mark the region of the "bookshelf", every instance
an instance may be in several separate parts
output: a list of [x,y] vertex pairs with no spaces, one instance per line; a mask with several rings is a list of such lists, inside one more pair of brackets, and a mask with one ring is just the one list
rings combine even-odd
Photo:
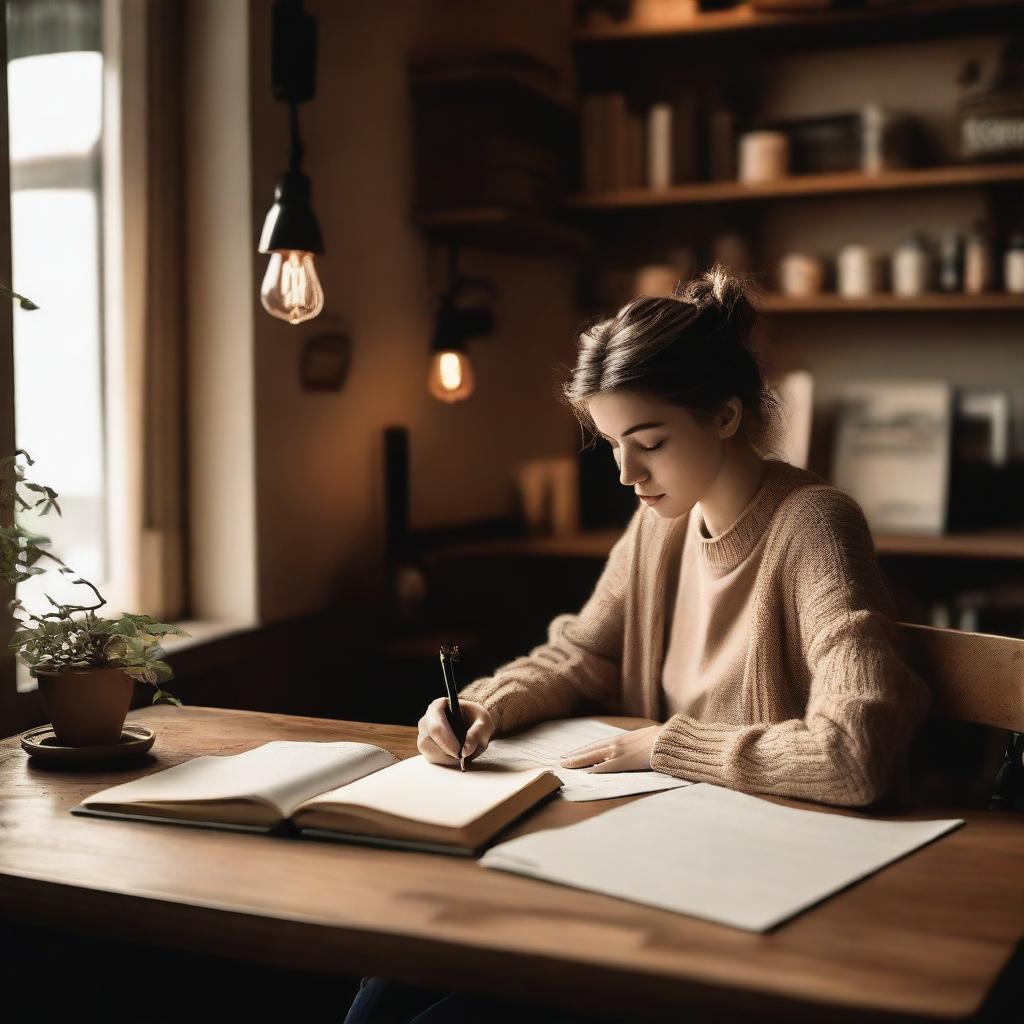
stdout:
[[[690,247],[699,253],[718,232],[745,236],[753,253],[755,280],[769,280],[769,270],[786,251],[836,252],[843,243],[860,241],[885,250],[896,233],[931,228],[930,212],[949,206],[953,223],[961,216],[987,220],[997,231],[1024,223],[1024,159],[967,163],[955,158],[955,132],[943,121],[949,100],[910,89],[910,108],[897,103],[893,86],[878,85],[878,75],[902,83],[917,52],[926,53],[920,66],[952,83],[955,66],[950,57],[961,38],[989,35],[1011,40],[1024,22],[1024,0],[919,0],[905,3],[774,14],[759,13],[746,5],[728,10],[694,13],[653,21],[592,20],[575,29],[574,51],[583,94],[622,93],[635,117],[654,101],[673,102],[674,86],[697,97],[699,116],[706,115],[718,90],[749,125],[828,113],[829,76],[856,74],[857,48],[901,45],[911,62],[894,71],[881,65],[859,72],[872,78],[863,98],[921,118],[929,141],[920,156],[927,164],[869,174],[858,170],[796,175],[754,185],[732,180],[687,180],[667,188],[621,187],[566,196],[565,205],[580,226],[609,248],[613,272],[625,267],[625,259],[615,262],[616,248],[637,264],[671,262],[670,247]],[[1012,360],[1024,306],[1024,296],[994,290],[979,294],[933,292],[907,299],[887,292],[855,300],[831,292],[798,298],[767,290],[757,300],[768,321],[766,347],[797,368],[806,354],[812,371],[835,375],[857,374],[863,337],[867,375],[878,372],[878,336],[894,334],[892,373],[909,377],[942,372],[920,339],[940,339],[945,359],[954,351],[954,334],[962,334],[965,352],[1002,333],[1002,360]],[[979,530],[936,537],[879,535],[874,540],[892,583],[907,596],[911,616],[927,616],[931,600],[951,600],[960,587],[992,589],[1019,573],[1024,557],[1024,523],[1016,527]],[[530,538],[508,543],[523,557],[605,558],[615,534],[597,530],[569,538]],[[826,408],[812,446],[821,460],[828,457],[829,412]],[[812,89],[823,86],[815,102],[793,103],[794,88]],[[1004,367],[992,374],[991,387],[1010,386],[1016,375]],[[960,374],[978,388],[987,382],[975,366]],[[760,82],[771,83],[774,105],[761,106]],[[581,286],[581,301],[607,307],[599,295]],[[837,99],[833,110],[857,109],[857,101]],[[805,232],[794,228],[806,210],[813,211]],[[765,238],[782,223],[785,241]],[[834,240],[824,225],[836,211]],[[630,139],[615,122],[615,137]],[[627,160],[630,181],[640,180]],[[618,166],[611,181],[623,181]]]
[[976,295],[956,293],[934,293],[908,298],[887,294],[881,294],[862,299],[851,299],[835,294],[822,294],[806,298],[791,297],[783,294],[764,294],[757,303],[761,313],[776,314],[921,313],[993,313],[1024,312],[1024,295],[991,292]]

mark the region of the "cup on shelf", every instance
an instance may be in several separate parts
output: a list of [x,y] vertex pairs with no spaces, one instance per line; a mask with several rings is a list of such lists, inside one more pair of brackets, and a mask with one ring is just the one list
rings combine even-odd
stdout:
[[549,520],[549,488],[546,468],[542,460],[530,460],[519,465],[516,472],[516,486],[520,516],[528,532],[532,534],[540,534],[546,532]]
[[521,517],[529,533],[562,536],[574,534],[579,531],[579,465],[574,456],[528,460],[517,467],[516,484]]
[[778,286],[781,293],[791,297],[807,297],[819,294],[823,291],[825,279],[825,262],[820,257],[803,253],[789,253],[781,259],[778,266]]
[[752,184],[768,182],[787,177],[789,173],[789,139],[784,132],[760,130],[745,133],[739,137],[739,179],[741,183]]
[[551,484],[550,522],[551,532],[556,536],[567,536],[579,532],[579,463],[575,457],[569,456],[550,460],[548,473]]
[[837,282],[839,294],[847,298],[863,298],[879,293],[882,289],[882,268],[878,253],[866,245],[852,244],[843,247],[839,252],[837,258]]

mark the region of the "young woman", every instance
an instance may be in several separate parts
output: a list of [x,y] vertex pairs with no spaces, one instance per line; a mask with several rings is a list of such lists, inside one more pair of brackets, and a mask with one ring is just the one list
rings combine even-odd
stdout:
[[[463,754],[471,761],[493,737],[537,722],[595,711],[645,717],[660,723],[567,752],[561,765],[601,772],[652,769],[693,781],[838,805],[866,805],[880,798],[901,774],[913,734],[928,705],[928,691],[897,655],[891,605],[878,571],[868,527],[856,502],[814,474],[765,457],[776,404],[749,342],[756,315],[741,283],[718,267],[688,283],[676,298],[639,298],[581,335],[578,361],[564,394],[580,418],[611,446],[622,484],[635,490],[639,505],[582,611],[553,620],[546,643],[463,689],[459,701],[469,726]],[[429,761],[454,765],[459,750],[438,698],[419,721],[418,749]]]

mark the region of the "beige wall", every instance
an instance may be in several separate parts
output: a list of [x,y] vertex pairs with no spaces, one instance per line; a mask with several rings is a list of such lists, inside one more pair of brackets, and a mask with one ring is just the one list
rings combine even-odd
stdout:
[[[405,65],[408,53],[421,44],[423,24],[436,34],[445,16],[464,29],[471,5],[356,0],[342,4],[321,0],[305,5],[318,19],[320,55],[316,99],[299,109],[306,161],[327,252],[318,262],[327,297],[323,316],[294,328],[257,311],[254,324],[259,616],[268,621],[319,608],[332,596],[360,599],[359,613],[374,616],[376,605],[361,599],[378,591],[384,543],[382,428],[399,423],[409,427],[412,465],[411,496],[413,526],[424,527],[506,514],[512,511],[511,468],[520,459],[572,452],[576,435],[570,413],[555,402],[556,365],[572,362],[574,317],[568,263],[467,252],[463,269],[491,277],[499,287],[497,336],[470,344],[478,391],[469,401],[447,408],[428,396],[425,386],[437,264],[410,218],[413,168]],[[252,220],[255,237],[270,204],[275,179],[287,164],[286,108],[272,100],[270,77],[270,0],[251,0]],[[298,358],[304,340],[337,327],[349,331],[354,341],[353,363],[344,389],[336,393],[303,393],[298,383]],[[537,29],[515,5],[508,5],[513,24],[496,27],[514,37]],[[267,258],[253,256],[257,283]]]

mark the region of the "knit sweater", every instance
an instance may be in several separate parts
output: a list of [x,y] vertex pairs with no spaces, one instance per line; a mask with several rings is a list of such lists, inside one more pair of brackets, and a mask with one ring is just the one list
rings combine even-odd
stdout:
[[[866,805],[881,797],[904,767],[911,740],[929,705],[929,691],[899,657],[891,602],[879,574],[869,530],[857,503],[810,472],[773,461],[758,491],[731,527],[713,539],[701,531],[699,509],[668,521],[641,503],[609,556],[594,591],[579,613],[559,615],[549,625],[547,642],[463,689],[461,697],[484,704],[495,720],[498,735],[533,723],[593,711],[665,720],[652,749],[651,767],[669,775],[741,789],[847,806]],[[713,579],[741,571],[756,549],[757,571],[746,574],[750,594],[743,603],[746,632],[740,677],[725,698],[708,700],[666,717],[665,659],[684,554]],[[714,659],[714,636],[701,637],[703,657]]]

